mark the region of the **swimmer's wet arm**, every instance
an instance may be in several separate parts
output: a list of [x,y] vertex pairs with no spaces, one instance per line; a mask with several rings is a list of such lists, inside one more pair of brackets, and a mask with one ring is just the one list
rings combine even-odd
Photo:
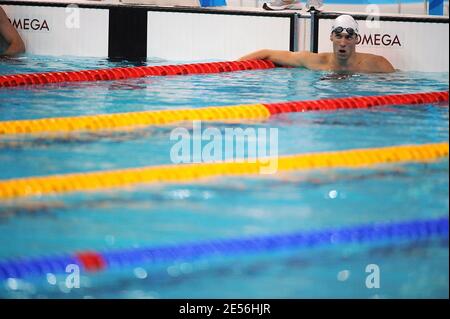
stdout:
[[0,7],[0,33],[9,45],[9,46],[4,52],[0,52],[0,55],[8,56],[12,56],[20,54],[25,52],[25,45],[22,39],[14,27],[10,23],[8,18],[2,9]]
[[260,59],[264,60],[269,60],[280,66],[305,67],[312,69],[316,68],[325,63],[326,63],[326,54],[321,54],[313,53],[308,51],[294,52],[286,51],[268,50],[267,49],[263,50],[257,51],[242,57],[237,61],[250,60],[256,60]]
[[291,66],[298,67],[303,66],[301,52],[292,52],[288,51],[272,50],[264,49],[249,54],[242,57],[238,59],[238,61],[251,60],[269,60],[273,62],[278,65],[285,66]]

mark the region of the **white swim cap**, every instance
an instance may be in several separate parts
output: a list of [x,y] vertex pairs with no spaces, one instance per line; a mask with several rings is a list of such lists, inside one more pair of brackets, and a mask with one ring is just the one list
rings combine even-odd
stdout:
[[359,32],[358,28],[358,24],[352,16],[348,15],[340,15],[335,19],[333,23],[331,32],[336,31],[334,30],[338,28],[342,28],[341,32],[345,32],[348,33],[346,29],[353,29],[356,34],[360,33]]

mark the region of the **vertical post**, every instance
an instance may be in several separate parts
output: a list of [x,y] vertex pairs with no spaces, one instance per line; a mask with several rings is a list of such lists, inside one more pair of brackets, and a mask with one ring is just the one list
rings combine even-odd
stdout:
[[318,47],[319,27],[319,21],[316,10],[312,10],[310,11],[311,17],[311,30],[310,47],[310,51],[314,53],[318,53]]
[[444,11],[444,0],[430,0],[429,7],[429,15],[443,15]]
[[290,37],[290,51],[295,52],[297,52],[299,49],[299,45],[298,41],[299,35],[299,27],[298,29],[299,19],[298,14],[295,14],[292,18],[291,16]]
[[108,54],[110,59],[124,59],[134,61],[142,61],[147,59],[147,11],[140,8],[132,7],[113,7],[109,9],[109,35]]

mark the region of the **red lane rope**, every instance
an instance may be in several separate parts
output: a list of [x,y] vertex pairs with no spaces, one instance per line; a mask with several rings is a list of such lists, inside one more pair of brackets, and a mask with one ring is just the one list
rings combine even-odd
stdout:
[[442,92],[414,93],[408,94],[387,95],[383,96],[372,96],[356,97],[340,98],[305,101],[297,101],[278,103],[273,103],[263,104],[269,111],[271,115],[283,113],[315,111],[321,111],[341,109],[349,109],[366,108],[385,105],[420,104],[442,102],[448,102],[449,96],[449,91],[444,91]]
[[148,66],[104,69],[63,72],[52,72],[25,74],[19,74],[0,76],[0,87],[13,87],[27,85],[35,85],[51,83],[73,82],[86,81],[106,81],[153,76],[184,75],[215,73],[230,72],[248,70],[269,69],[277,67],[273,62],[265,60],[249,60],[243,61],[219,62],[177,65],[155,66]]

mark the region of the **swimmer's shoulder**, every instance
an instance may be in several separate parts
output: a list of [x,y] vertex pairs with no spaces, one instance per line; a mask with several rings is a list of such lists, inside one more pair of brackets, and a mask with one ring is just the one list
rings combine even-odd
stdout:
[[327,65],[329,63],[331,54],[329,53],[315,53],[308,51],[302,51],[300,52],[296,52],[297,60],[300,62],[299,65],[304,66],[310,68],[317,68],[321,66]]
[[369,53],[358,53],[360,62],[358,64],[365,69],[367,69],[367,71],[377,73],[375,72],[386,73],[395,72],[395,70],[389,60],[384,57],[383,56]]
[[316,53],[318,61],[322,62],[323,63],[328,63],[331,59],[333,57],[333,53],[327,52],[323,52],[325,53]]
[[8,18],[5,11],[0,7],[0,23],[1,23],[8,21],[9,22]]
[[302,52],[297,52],[297,54],[307,58],[314,59],[318,61],[322,61],[325,62],[329,60],[331,55],[333,54],[328,52],[322,53],[316,53],[308,51],[300,51]]

